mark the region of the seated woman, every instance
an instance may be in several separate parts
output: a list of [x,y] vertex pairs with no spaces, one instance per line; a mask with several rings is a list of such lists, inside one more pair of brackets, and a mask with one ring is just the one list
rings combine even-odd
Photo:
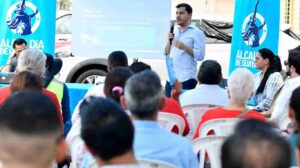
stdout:
[[258,72],[255,76],[255,90],[254,99],[255,105],[254,110],[261,112],[262,111],[267,111],[270,107],[274,96],[283,84],[283,78],[281,74],[280,73],[282,69],[280,59],[279,57],[274,55],[274,53],[270,50],[266,48],[263,48],[258,51],[256,56],[255,63],[257,69],[261,70],[261,72]]
[[[238,118],[242,119],[253,118],[265,121],[265,117],[262,114],[252,110],[248,110],[246,106],[246,102],[250,99],[253,92],[254,86],[254,77],[250,71],[244,68],[239,68],[232,72],[232,73],[229,78],[228,83],[229,105],[227,106],[209,110],[204,114],[196,130],[194,137],[194,139],[198,138],[200,134],[200,129],[202,125],[206,122],[214,119],[231,118]],[[208,134],[212,134],[215,133],[210,131]]]

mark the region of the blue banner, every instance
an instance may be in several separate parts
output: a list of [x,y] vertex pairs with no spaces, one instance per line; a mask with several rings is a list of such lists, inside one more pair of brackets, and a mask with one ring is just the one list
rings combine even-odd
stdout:
[[262,48],[268,48],[272,50],[275,54],[278,52],[279,32],[280,16],[280,0],[235,0],[235,9],[234,18],[233,33],[231,49],[230,65],[229,70],[229,74],[237,68],[244,67],[249,69],[254,73],[258,71],[255,67],[254,63],[257,51]]
[[14,40],[18,38],[22,38],[26,40],[30,48],[36,48],[40,49],[45,52],[54,55],[55,32],[56,10],[56,0],[51,0],[47,1],[43,0],[5,0],[5,2],[2,2],[0,6],[0,65],[5,65],[8,58],[12,51],[12,45]]

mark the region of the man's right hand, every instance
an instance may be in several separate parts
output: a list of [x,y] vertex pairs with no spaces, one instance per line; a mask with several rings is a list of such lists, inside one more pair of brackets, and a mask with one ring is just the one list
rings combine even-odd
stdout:
[[174,33],[170,33],[169,31],[168,36],[168,41],[165,48],[165,55],[169,55],[170,53],[171,47],[170,40],[173,40],[174,38]]
[[9,59],[12,59],[17,56],[15,52],[16,51],[12,51],[12,52],[9,57]]
[[172,39],[173,41],[174,37],[174,33],[169,32],[168,35],[168,39]]
[[16,57],[17,55],[16,56],[15,51],[13,51],[9,57],[5,66],[4,67],[1,71],[2,72],[10,72],[12,61],[12,59]]

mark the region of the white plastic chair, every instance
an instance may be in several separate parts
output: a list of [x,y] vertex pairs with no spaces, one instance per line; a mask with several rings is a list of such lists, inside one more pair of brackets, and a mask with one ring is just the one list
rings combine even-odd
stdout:
[[178,115],[170,113],[163,112],[159,112],[158,115],[158,121],[163,128],[169,131],[172,131],[173,127],[176,126],[178,127],[178,133],[179,135],[183,135],[184,130],[185,126],[185,122],[183,118]]
[[182,108],[187,119],[189,124],[190,130],[189,135],[187,137],[190,139],[192,139],[196,129],[200,121],[201,121],[202,117],[205,113],[207,111],[211,109],[219,107],[220,106],[212,105],[206,105],[199,104],[195,105],[191,105],[183,106]]
[[281,118],[280,117],[278,128],[279,126],[280,130],[286,130],[291,122],[291,120],[288,115],[287,113],[286,115]]
[[176,166],[170,163],[158,160],[147,159],[139,158],[137,159],[139,164],[146,167],[153,168],[176,168]]
[[199,168],[204,168],[205,155],[207,152],[210,162],[211,168],[221,168],[221,147],[226,138],[227,137],[221,136],[210,136],[206,137],[200,138],[195,139],[192,143],[193,148],[196,153],[199,153],[200,150],[200,159]]
[[241,119],[235,118],[223,118],[221,119],[216,119],[210,120],[202,124],[202,125],[199,130],[199,136],[200,138],[205,137],[208,135],[209,131],[213,130],[214,131],[214,135],[219,136],[227,136],[231,135],[234,131],[234,128],[237,123],[241,121]]

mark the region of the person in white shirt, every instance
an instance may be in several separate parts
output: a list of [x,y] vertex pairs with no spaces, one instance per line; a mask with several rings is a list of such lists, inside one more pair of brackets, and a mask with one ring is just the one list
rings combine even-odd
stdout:
[[264,48],[258,51],[256,55],[255,61],[255,65],[257,69],[261,70],[261,71],[255,74],[255,89],[254,100],[255,104],[254,109],[256,111],[267,111],[271,106],[272,101],[274,97],[277,92],[281,87],[283,84],[283,78],[280,72],[282,70],[280,58],[273,53],[270,49]]
[[211,60],[205,60],[201,65],[199,69],[198,76],[197,75],[199,85],[194,89],[184,92],[180,97],[180,103],[182,107],[189,105],[193,105],[198,104],[208,105],[225,106],[229,104],[229,100],[227,91],[219,86],[218,84],[222,81],[223,77],[222,76],[222,70],[220,65],[217,61]]
[[182,83],[183,89],[193,89],[197,84],[196,76],[197,74],[197,61],[202,61],[205,56],[205,35],[200,29],[195,26],[191,25],[192,12],[193,12],[192,8],[189,4],[181,3],[176,6],[176,27],[174,28],[174,32],[170,32],[168,36],[170,41],[166,45],[165,51],[167,62],[171,58],[171,64],[167,66],[169,72],[169,82],[166,83],[165,91],[165,95],[170,98],[170,93],[173,86],[174,77]]
[[[288,110],[290,98],[292,94],[292,93],[296,88],[300,86],[300,46],[298,46],[298,47],[294,49],[289,51],[289,54],[288,59],[286,63],[288,69],[288,73],[290,77],[286,82],[281,91],[275,103],[274,109],[272,112],[270,120],[274,122],[277,126],[280,126],[280,120],[288,115]],[[282,128],[280,129],[284,129],[286,128]]]

